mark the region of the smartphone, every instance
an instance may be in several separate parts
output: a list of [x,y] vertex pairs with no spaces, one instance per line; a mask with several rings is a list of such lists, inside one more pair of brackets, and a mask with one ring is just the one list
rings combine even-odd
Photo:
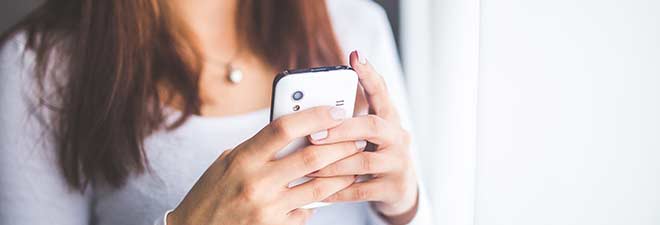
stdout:
[[[272,121],[282,116],[304,110],[309,108],[321,106],[331,106],[343,108],[346,113],[345,117],[348,118],[353,116],[358,86],[358,77],[356,72],[351,68],[347,66],[332,66],[330,67],[321,67],[306,69],[290,70],[286,70],[278,74],[274,79],[272,93],[270,120]],[[288,145],[276,154],[277,159],[284,157],[310,144],[305,136],[294,140]],[[290,183],[289,188],[306,182],[311,178],[303,177]],[[328,203],[315,202],[302,208],[313,208],[328,205]],[[307,121],[299,121],[303,123]]]

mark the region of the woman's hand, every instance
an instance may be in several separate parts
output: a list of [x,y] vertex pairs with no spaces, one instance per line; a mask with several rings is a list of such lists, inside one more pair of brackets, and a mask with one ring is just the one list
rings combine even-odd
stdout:
[[318,170],[336,161],[359,152],[364,144],[354,141],[336,142],[330,145],[312,145],[279,160],[274,160],[274,154],[287,145],[291,140],[335,127],[341,124],[345,112],[340,108],[318,107],[282,117],[268,125],[253,137],[231,150],[225,151],[207,170],[197,182],[181,203],[168,217],[168,224],[173,225],[195,224],[199,225],[214,224],[229,224],[233,225],[250,224],[258,225],[267,224],[304,224],[312,211],[299,208],[310,203],[320,201],[352,184],[356,180],[353,174],[328,178],[317,178],[304,184],[290,188],[286,187],[289,182]]
[[327,136],[315,139],[310,136],[310,141],[318,146],[349,141],[366,140],[377,145],[375,151],[364,151],[343,159],[324,168],[309,176],[328,178],[355,175],[371,174],[374,178],[368,181],[356,183],[326,199],[327,202],[353,201],[373,201],[373,207],[376,209],[394,224],[407,223],[414,217],[416,210],[418,190],[417,183],[409,152],[410,136],[400,125],[400,119],[394,106],[390,101],[384,81],[375,71],[365,58],[360,59],[357,52],[352,52],[350,58],[350,63],[358,74],[360,82],[365,92],[369,107],[370,114],[349,119],[340,125],[328,130]]

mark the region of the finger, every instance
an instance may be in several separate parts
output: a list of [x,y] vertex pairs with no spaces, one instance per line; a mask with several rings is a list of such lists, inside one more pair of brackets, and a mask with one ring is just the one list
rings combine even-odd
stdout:
[[365,182],[355,183],[348,187],[340,191],[335,193],[322,201],[325,202],[350,202],[373,201],[384,201],[387,199],[387,195],[392,195],[387,187],[387,183],[383,180],[379,179],[375,179]]
[[327,198],[333,194],[347,187],[355,182],[355,176],[340,176],[342,177],[322,178],[316,178],[308,182],[289,189],[284,196],[287,196],[281,201],[285,201],[284,204],[291,209],[299,208],[311,203],[321,201]]
[[405,133],[397,126],[395,126],[376,115],[366,115],[345,120],[341,125],[328,130],[328,136],[322,139],[317,139],[309,138],[310,142],[314,144],[323,144],[357,140],[366,140],[378,145],[383,149],[392,144],[403,143],[406,139]]
[[358,85],[358,88],[356,96],[356,101],[354,109],[353,117],[358,116],[366,115],[369,114],[369,104],[366,98],[366,94],[363,89],[361,85]]
[[288,214],[289,216],[290,222],[286,224],[296,224],[303,225],[307,223],[307,222],[311,217],[314,213],[314,209],[295,209]]
[[303,225],[310,219],[314,212],[314,210],[313,209],[296,209],[288,213],[289,221],[290,222],[286,224],[290,224]]
[[354,51],[349,56],[351,65],[357,73],[361,85],[364,89],[371,109],[373,113],[393,122],[398,122],[398,116],[394,107],[389,98],[389,94],[384,79],[379,75],[368,61],[364,55],[360,55],[358,51]]
[[319,131],[323,131],[339,125],[346,116],[346,112],[342,108],[336,107],[321,106],[312,108],[295,113],[283,116],[273,121],[265,127],[249,140],[245,142],[241,149],[246,149],[266,160],[272,159],[276,152],[280,150],[290,143],[293,139],[306,136]]
[[310,177],[328,177],[352,175],[381,174],[387,173],[393,171],[397,171],[401,166],[398,159],[393,158],[386,154],[371,152],[360,152],[362,153],[355,154],[346,158],[331,164],[324,168],[314,173],[307,175]]
[[273,166],[269,173],[278,173],[271,176],[281,178],[283,182],[290,182],[295,179],[302,177],[327,166],[332,163],[355,154],[366,147],[367,142],[362,140],[360,141],[351,141],[325,145],[310,145],[298,151],[279,160],[273,161],[272,166]]

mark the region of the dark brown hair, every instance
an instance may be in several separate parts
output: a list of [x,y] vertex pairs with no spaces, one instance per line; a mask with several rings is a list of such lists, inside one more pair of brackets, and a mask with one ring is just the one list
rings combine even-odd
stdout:
[[[198,85],[202,59],[185,28],[169,15],[167,7],[157,0],[48,0],[2,36],[2,44],[17,32],[25,32],[27,36],[26,49],[33,51],[36,56],[35,75],[41,89],[45,89],[45,81],[55,84],[52,93],[44,93],[43,96],[55,95],[57,100],[41,101],[43,105],[53,111],[51,120],[59,164],[66,181],[75,189],[84,190],[89,183],[103,181],[115,187],[120,187],[131,173],[143,173],[148,167],[142,140],[157,129],[174,128],[182,124],[190,115],[199,113],[201,104],[198,91]],[[309,0],[239,0],[236,20],[241,44],[246,46],[265,62],[277,70],[296,68],[342,64],[343,58],[332,28],[325,1]],[[158,86],[164,86],[183,100],[182,116],[174,124],[165,124]]]

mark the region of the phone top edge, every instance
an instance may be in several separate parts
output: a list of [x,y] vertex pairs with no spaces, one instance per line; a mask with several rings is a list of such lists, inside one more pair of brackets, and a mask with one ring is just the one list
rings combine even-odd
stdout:
[[275,95],[275,89],[279,81],[286,76],[294,74],[309,73],[320,72],[324,72],[340,70],[354,70],[352,67],[344,65],[339,65],[335,66],[329,66],[301,69],[285,70],[277,74],[273,81],[272,88],[271,98],[270,113],[270,117],[269,121],[273,121],[273,107]]
[[286,70],[281,73],[292,74],[304,73],[317,72],[324,72],[338,70],[351,70],[353,69],[348,66],[343,65],[340,65],[336,66],[332,66],[318,67],[302,69]]
[[324,72],[339,70],[354,70],[352,67],[343,65],[340,65],[336,66],[332,66],[318,67],[302,69],[285,70],[277,74],[274,80],[273,84],[273,88],[274,88],[278,81],[284,77],[288,75],[299,74],[303,73]]

